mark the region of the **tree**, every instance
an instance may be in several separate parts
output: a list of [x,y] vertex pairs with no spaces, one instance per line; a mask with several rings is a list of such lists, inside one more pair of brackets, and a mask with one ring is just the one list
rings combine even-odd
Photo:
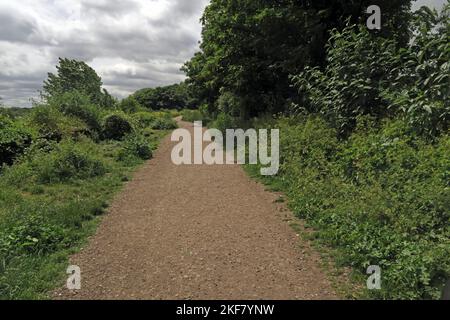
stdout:
[[384,24],[380,36],[398,38],[405,36],[411,0],[363,0],[357,1],[331,0],[298,1],[290,0],[213,0],[206,9],[201,20],[203,27],[201,49],[183,68],[189,78],[187,82],[196,94],[198,99],[208,104],[208,108],[211,113],[217,113],[217,100],[223,92],[231,93],[240,101],[241,117],[247,118],[266,112],[275,113],[285,110],[288,103],[296,94],[291,86],[289,75],[300,73],[306,65],[324,67],[326,63],[326,44],[333,28],[342,29],[349,23],[359,23],[368,18],[366,10],[369,5],[378,4],[383,10]]
[[57,67],[57,74],[49,73],[48,78],[44,83],[42,96],[46,99],[63,94],[68,92],[77,91],[88,96],[93,103],[103,107],[109,107],[111,103],[115,103],[115,101],[105,89],[102,89],[102,80],[93,69],[84,62],[71,59],[59,58],[59,64]]
[[192,108],[196,106],[196,101],[192,97],[190,91],[185,83],[181,83],[163,87],[152,88],[148,88],[142,89],[133,94],[133,96],[137,101],[140,105],[146,108],[155,110],[168,109],[175,109],[179,110],[188,108]]

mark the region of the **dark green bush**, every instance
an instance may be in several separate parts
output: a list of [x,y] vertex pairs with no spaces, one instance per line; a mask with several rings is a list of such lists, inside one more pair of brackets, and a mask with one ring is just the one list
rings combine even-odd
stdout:
[[32,133],[27,129],[26,129],[16,122],[14,122],[7,117],[0,115],[0,168],[3,164],[10,165],[20,156],[24,153],[27,148],[31,145],[32,141]]
[[103,124],[103,135],[106,139],[117,140],[122,140],[125,136],[133,131],[133,127],[129,121],[124,115],[118,114],[113,114],[105,117]]
[[216,120],[211,123],[209,127],[217,129],[224,133],[228,129],[232,129],[237,128],[237,123],[236,125],[237,120],[228,114],[226,113],[221,113],[217,116]]

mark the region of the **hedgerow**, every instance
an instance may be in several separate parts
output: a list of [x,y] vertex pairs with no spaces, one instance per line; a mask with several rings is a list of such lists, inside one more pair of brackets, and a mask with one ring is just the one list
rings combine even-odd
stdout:
[[406,120],[388,120],[379,124],[371,117],[359,117],[354,132],[345,140],[338,139],[338,131],[320,117],[309,117],[305,119],[282,119],[271,125],[280,129],[281,157],[280,176],[271,180],[277,182],[288,195],[291,207],[298,216],[307,220],[316,230],[317,238],[338,250],[341,261],[363,275],[369,265],[379,265],[382,271],[382,290],[367,292],[373,298],[396,299],[439,299],[443,285],[450,275],[450,189],[450,160],[448,156],[450,141],[448,135],[440,136],[433,145],[427,139],[415,133]]

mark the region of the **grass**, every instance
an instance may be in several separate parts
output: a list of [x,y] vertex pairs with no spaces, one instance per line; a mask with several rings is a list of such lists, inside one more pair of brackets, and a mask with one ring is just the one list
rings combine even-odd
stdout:
[[[0,299],[47,299],[54,288],[63,284],[66,277],[65,271],[69,264],[68,257],[78,250],[94,232],[113,197],[131,177],[134,170],[145,161],[137,157],[127,157],[119,160],[118,155],[127,141],[106,141],[94,145],[95,150],[91,149],[92,157],[101,162],[107,171],[87,176],[70,176],[70,170],[62,169],[65,175],[69,174],[68,179],[39,179],[43,163],[39,162],[39,157],[35,157],[31,160],[25,160],[5,170],[0,178]],[[161,139],[168,131],[153,131],[146,134],[152,149],[156,149]],[[77,142],[79,148],[87,148],[83,143]],[[61,154],[56,151],[55,159],[59,159]],[[46,156],[53,160],[52,153]],[[53,165],[60,162],[47,162]],[[94,144],[86,141],[85,145]]]

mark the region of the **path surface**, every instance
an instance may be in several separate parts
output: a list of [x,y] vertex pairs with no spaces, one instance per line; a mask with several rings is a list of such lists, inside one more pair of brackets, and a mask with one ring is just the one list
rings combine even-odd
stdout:
[[[264,190],[263,186],[249,179],[241,167],[236,165],[210,166],[176,166],[172,164],[170,157],[173,144],[168,136],[162,143],[154,159],[150,161],[136,173],[134,178],[116,198],[97,231],[83,250],[71,259],[71,263],[82,268],[82,290],[73,293],[63,288],[54,294],[57,299],[335,299],[336,295],[319,265],[319,258],[306,242],[299,246],[300,240],[285,220],[290,213],[282,209],[283,205],[275,203],[277,195]],[[193,131],[192,125],[181,122],[181,126]]]

